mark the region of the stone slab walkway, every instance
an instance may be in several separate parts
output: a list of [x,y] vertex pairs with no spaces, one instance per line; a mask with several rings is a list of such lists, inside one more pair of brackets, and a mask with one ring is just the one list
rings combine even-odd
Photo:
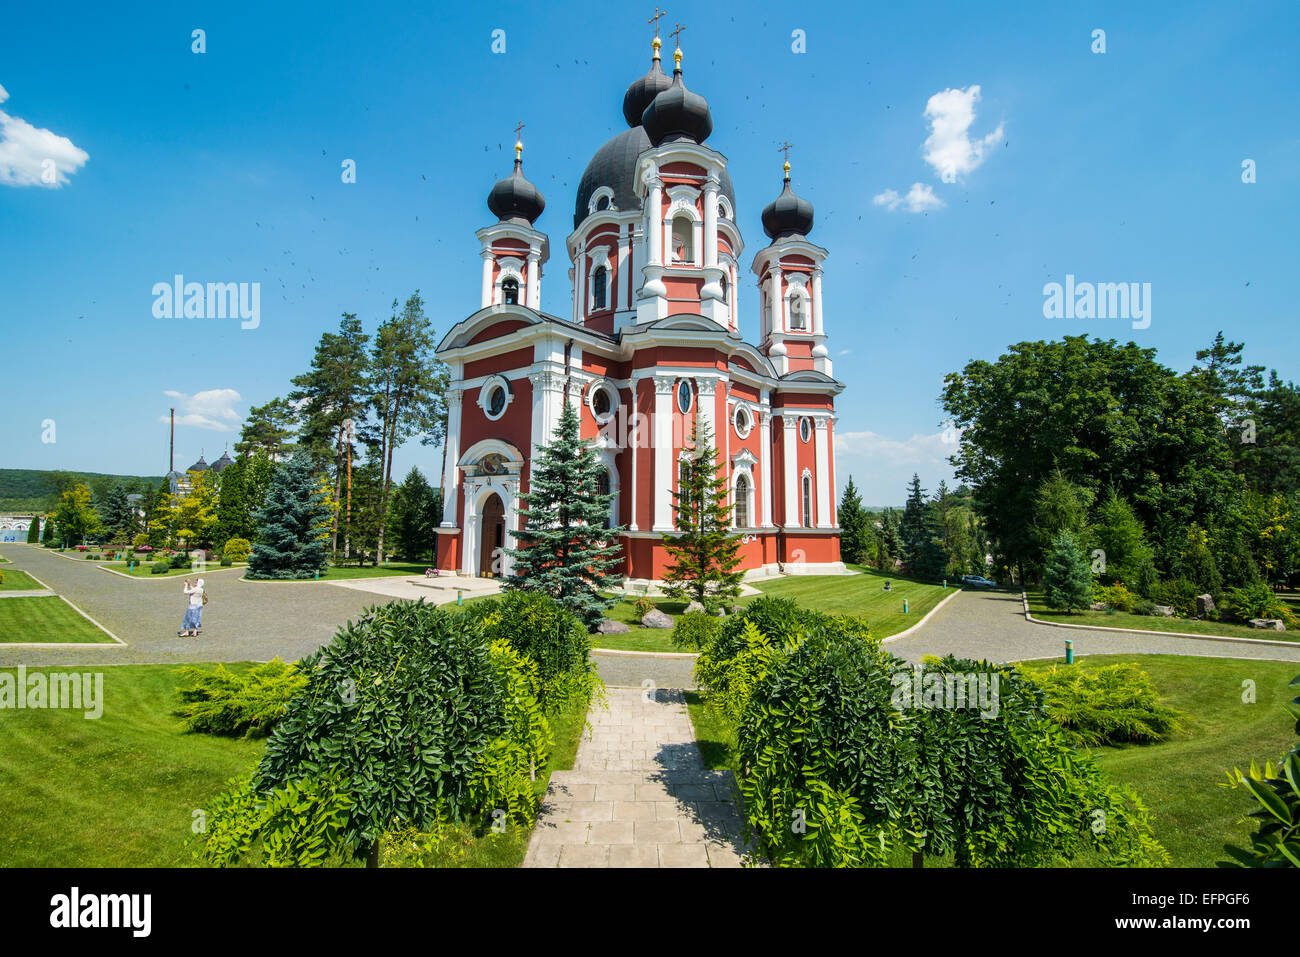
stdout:
[[682,690],[610,688],[608,710],[595,705],[587,717],[591,727],[580,743],[574,771],[553,771],[524,862],[525,867],[740,867],[745,849],[741,839],[741,801],[731,772],[704,769]]

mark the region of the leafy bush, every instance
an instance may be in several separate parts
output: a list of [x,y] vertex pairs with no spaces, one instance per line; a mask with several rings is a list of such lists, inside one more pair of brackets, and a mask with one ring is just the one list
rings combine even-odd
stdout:
[[329,767],[349,781],[350,808],[343,843],[362,852],[372,852],[384,831],[410,826],[424,832],[440,821],[481,820],[504,801],[514,813],[532,813],[521,797],[531,785],[522,758],[533,768],[546,753],[539,743],[550,733],[531,700],[532,673],[497,645],[490,647],[478,617],[445,611],[421,602],[396,601],[371,609],[339,630],[330,644],[297,663],[307,681],[271,734],[252,784],[266,794]]
[[150,564],[150,574],[165,574],[170,570],[171,566],[169,562],[160,560]]
[[722,619],[707,612],[686,612],[676,620],[671,638],[673,646],[692,650],[707,648],[721,631]]
[[227,540],[223,547],[223,556],[230,559],[233,562],[247,562],[251,549],[251,544],[247,539],[241,538],[232,538]]
[[1196,608],[1196,597],[1204,592],[1187,578],[1178,578],[1167,582],[1160,582],[1153,586],[1149,597],[1155,603],[1173,607],[1177,616],[1190,618],[1195,616]]
[[514,649],[535,662],[540,680],[539,698],[546,713],[555,714],[576,694],[588,701],[600,683],[589,655],[590,641],[587,629],[579,618],[542,593],[526,591],[511,591],[467,605],[461,614],[480,625],[488,636],[507,641]]
[[1113,608],[1125,612],[1132,612],[1139,598],[1125,587],[1121,582],[1106,586],[1094,586],[1092,599],[1096,602],[1104,602]]
[[232,567],[233,563],[229,556],[222,556],[220,563],[220,567],[226,568],[227,567]]
[[1157,615],[1156,603],[1148,599],[1142,599],[1135,603],[1133,609],[1133,613],[1142,616],[1153,616]]
[[192,568],[192,563],[185,553],[179,552],[171,556],[168,562],[170,569],[175,570],[187,570]]
[[1043,690],[1045,711],[1048,717],[1066,730],[1079,745],[1089,747],[1129,742],[1143,744],[1164,740],[1180,727],[1181,712],[1161,704],[1149,676],[1135,665],[1124,663],[1089,669],[1073,666],[1055,666],[1049,670],[1032,674],[1031,679]]
[[184,730],[224,735],[241,735],[246,738],[267,735],[284,712],[288,702],[307,684],[303,677],[278,657],[243,672],[232,672],[219,663],[211,670],[194,667],[181,668],[180,673],[190,681],[190,687],[178,689],[182,705],[173,713],[182,718]]
[[[1043,712],[1039,689],[1010,669],[951,658],[915,669],[862,639],[815,626],[786,654],[775,656],[744,711],[737,732],[742,787],[749,824],[776,864],[798,866],[882,865],[895,850],[952,858],[958,866],[1035,866],[1071,860],[1090,850],[1111,864],[1167,863],[1167,856],[1152,835],[1147,813],[1135,793],[1109,785],[1088,754],[1078,752]],[[983,681],[978,709],[930,702],[931,691],[966,687],[966,681]],[[1106,828],[1095,830],[1095,810],[1105,813]],[[913,687],[926,689],[920,702],[912,699]]]
[[149,546],[149,535],[142,533],[136,535],[132,540],[132,544],[136,549],[140,549]]
[[633,606],[637,614],[642,617],[655,607],[652,601],[647,596],[640,596],[633,602]]
[[347,827],[353,807],[348,780],[334,776],[296,780],[263,794],[256,789],[252,772],[229,782],[226,789],[216,797],[207,811],[205,836],[194,856],[209,866],[228,867],[237,866],[306,867],[344,864],[353,853]]
[[[1227,845],[1225,849],[1236,865],[1252,867],[1287,867],[1300,868],[1300,744],[1281,758],[1277,769],[1268,761],[1262,772],[1252,758],[1248,774],[1235,768],[1229,775],[1228,787],[1244,787],[1260,807],[1249,815],[1259,821],[1248,851]],[[1283,707],[1296,720],[1295,733],[1300,736],[1300,695]],[[1288,684],[1293,688],[1300,688],[1300,675]]]
[[1276,595],[1268,585],[1261,581],[1241,587],[1229,589],[1225,598],[1225,605],[1229,613],[1241,621],[1247,621],[1253,618],[1281,619],[1288,628],[1296,628],[1298,619],[1282,599]]

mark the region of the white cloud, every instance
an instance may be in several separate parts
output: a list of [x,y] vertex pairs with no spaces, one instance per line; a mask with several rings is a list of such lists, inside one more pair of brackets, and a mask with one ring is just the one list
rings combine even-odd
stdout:
[[[15,186],[41,186],[56,188],[69,182],[68,174],[75,173],[89,159],[89,154],[76,146],[67,138],[56,134],[47,129],[37,128],[26,121],[0,110],[0,184]],[[8,99],[8,92],[0,85],[0,104]]]
[[[189,395],[180,392],[168,390],[164,394],[175,401],[178,425],[195,427],[217,431],[233,431],[243,418],[234,410],[233,405],[241,400],[240,394],[232,389],[213,389]],[[159,421],[170,422],[170,415],[161,415]]]
[[969,132],[976,116],[975,105],[981,98],[980,85],[973,85],[965,89],[947,89],[931,96],[927,103],[924,114],[930,123],[930,133],[924,144],[926,162],[932,166],[943,182],[950,183],[955,182],[981,165],[987,157],[988,148],[1000,141],[1003,135],[1003,123],[993,131],[980,139],[972,140]]
[[928,435],[914,434],[908,439],[893,439],[871,431],[837,433],[834,438],[836,484],[842,489],[851,474],[861,492],[863,503],[871,505],[901,504],[906,496],[906,486],[914,472],[920,475],[923,487],[931,491],[944,479],[951,486],[955,485],[952,467],[946,458],[958,451],[951,432],[940,432]]
[[916,213],[944,206],[944,202],[934,194],[933,190],[929,185],[916,182],[904,196],[892,189],[887,189],[873,197],[873,203],[893,211],[903,207],[909,212]]

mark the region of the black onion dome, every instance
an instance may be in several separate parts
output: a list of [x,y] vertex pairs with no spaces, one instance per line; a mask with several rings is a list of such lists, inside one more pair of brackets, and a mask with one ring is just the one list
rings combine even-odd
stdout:
[[672,83],[668,89],[658,94],[642,114],[641,122],[654,146],[658,146],[666,142],[689,141],[702,144],[712,132],[713,126],[706,98],[687,89],[682,77],[682,72],[679,66],[674,72]]
[[498,181],[490,191],[487,202],[489,209],[502,221],[525,222],[530,225],[541,215],[545,208],[545,201],[542,194],[522,173],[522,160],[516,157],[513,173],[510,176]]
[[[637,160],[641,153],[650,149],[652,145],[645,129],[638,125],[616,135],[598,149],[582,174],[577,191],[573,227],[578,227],[588,216],[591,197],[603,185],[613,190],[612,205],[623,211],[640,209],[641,203],[635,191],[635,180]],[[733,210],[736,206],[734,187],[725,166],[720,173],[719,192],[729,200]]]
[[623,113],[629,127],[635,127],[641,124],[644,111],[660,92],[667,90],[672,84],[671,78],[662,71],[658,54],[653,59],[650,70],[643,76],[632,83],[626,91],[623,103]]
[[814,220],[814,212],[812,204],[794,193],[787,177],[781,194],[762,211],[761,220],[765,233],[773,240],[790,236],[805,236],[811,231]]

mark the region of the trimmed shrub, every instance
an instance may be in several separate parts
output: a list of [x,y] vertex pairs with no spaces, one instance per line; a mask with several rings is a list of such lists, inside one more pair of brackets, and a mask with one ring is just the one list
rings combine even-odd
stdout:
[[676,647],[692,650],[699,650],[708,647],[721,631],[722,618],[707,612],[696,611],[683,614],[676,620],[671,638],[672,644]]
[[1103,602],[1120,611],[1127,612],[1132,612],[1139,597],[1130,591],[1121,582],[1106,586],[1094,586],[1092,599],[1096,602]]
[[222,556],[220,563],[220,567],[226,568],[227,567],[232,567],[233,563],[229,556]]
[[1088,747],[1126,743],[1146,744],[1164,740],[1181,726],[1182,713],[1162,705],[1148,675],[1135,665],[1125,663],[1090,669],[1073,666],[1055,666],[1047,671],[1028,675],[1044,691],[1044,707],[1048,717],[1068,732],[1077,744]]
[[233,562],[247,562],[251,551],[251,543],[245,538],[231,538],[226,541],[222,550],[223,556]]
[[192,562],[183,552],[179,552],[172,555],[168,561],[169,568],[173,570],[188,570],[192,568]]
[[194,667],[183,668],[178,672],[190,682],[189,687],[178,689],[182,705],[173,713],[181,718],[186,732],[203,732],[222,735],[239,735],[245,738],[267,736],[283,713],[288,703],[306,684],[305,679],[278,657],[243,672],[232,672],[219,663],[211,670]]
[[150,564],[150,574],[164,574],[168,572],[171,567],[168,561],[159,560]]

